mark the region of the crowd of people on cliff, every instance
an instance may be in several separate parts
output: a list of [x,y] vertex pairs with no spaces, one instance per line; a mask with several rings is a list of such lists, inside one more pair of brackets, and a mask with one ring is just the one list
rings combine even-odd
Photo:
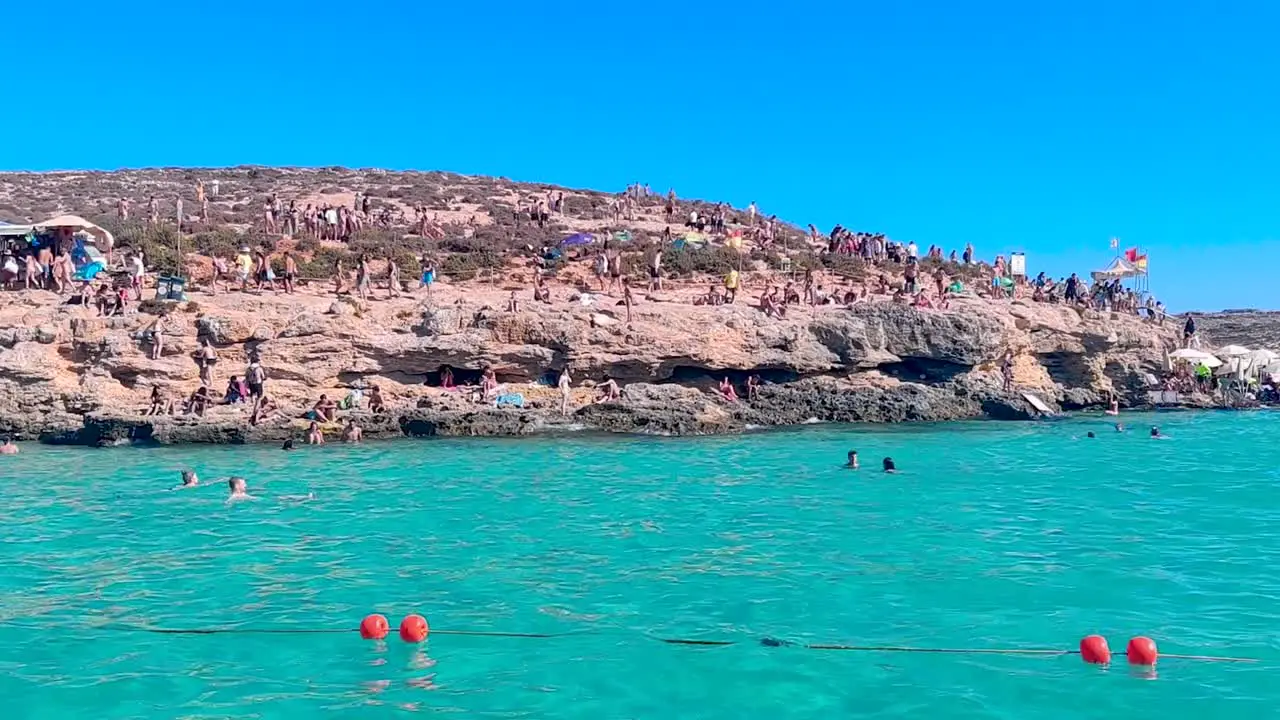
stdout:
[[[897,242],[880,233],[853,231],[838,224],[825,236],[810,224],[806,244],[815,255],[860,259],[868,272],[858,281],[845,281],[836,273],[807,267],[802,280],[777,273],[752,273],[754,305],[766,319],[783,319],[797,307],[848,306],[885,300],[924,309],[947,309],[958,296],[973,295],[995,301],[1016,298],[1120,312],[1142,313],[1163,324],[1164,305],[1123,286],[1118,278],[1090,284],[1075,274],[1056,280],[1042,272],[1029,279],[999,255],[989,264],[979,261],[972,243],[948,252],[935,244],[922,252],[915,242]],[[785,233],[795,233],[751,203],[744,212],[723,204],[689,204],[684,216],[673,190],[662,196],[637,183],[608,200],[605,210],[613,225],[633,221],[649,208],[662,207],[668,226],[648,243],[602,243],[577,257],[588,264],[600,289],[578,288],[563,299],[585,305],[618,305],[625,313],[625,330],[630,343],[633,306],[645,296],[630,276],[631,259],[640,258],[649,298],[666,290],[664,256],[677,247],[670,225],[682,221],[686,230],[741,250],[744,243],[775,250]],[[142,252],[121,253],[108,269],[124,272],[123,280],[88,281],[75,288],[66,248],[55,244],[3,255],[4,287],[39,288],[72,295],[104,316],[125,314],[131,302],[141,301],[146,268]],[[356,193],[351,206],[284,201],[275,192],[262,199],[260,227],[266,234],[347,243],[368,227],[404,227],[411,223],[399,206],[375,207],[369,194]],[[295,251],[245,245],[233,257],[214,256],[208,289],[214,293],[231,290],[294,293],[302,279]],[[279,410],[263,391],[265,376],[256,357],[243,375],[231,377],[220,397],[213,389],[211,346],[205,344],[197,356],[201,385],[180,403],[154,394],[149,414],[170,414],[179,410],[200,416],[216,404],[252,403],[251,424]],[[339,258],[329,270],[334,293],[373,300],[375,286],[385,287],[387,299],[420,289],[430,297],[438,271],[430,256],[419,256],[406,284],[395,257],[375,258],[363,253],[348,269]],[[565,193],[549,190],[517,200],[516,222],[544,226],[567,211]],[[693,304],[713,306],[738,303],[748,281],[741,264],[689,299]],[[558,248],[543,248],[527,257],[534,270],[524,286],[535,304],[553,304],[547,259],[564,259]],[[172,217],[180,229],[193,219],[208,223],[210,200],[220,196],[217,180],[207,187],[200,180],[196,186],[198,216],[185,216],[182,197],[174,197]],[[524,398],[502,391],[488,372],[476,387],[476,401],[520,407]],[[423,237],[444,237],[438,216],[429,216],[426,206],[414,205],[412,228]],[[333,423],[337,419],[324,396],[310,411],[312,423]],[[618,401],[621,392],[616,380],[607,377],[599,383],[600,401]],[[165,222],[158,199],[152,196],[147,205],[147,220],[155,225]],[[725,377],[717,394],[727,402],[740,399],[734,385]],[[149,332],[152,358],[161,357],[163,334],[156,329]],[[521,296],[514,290],[504,308],[511,313],[520,313]],[[130,203],[123,198],[116,204],[119,220],[129,219]],[[459,328],[463,327],[465,298],[457,298]],[[970,289],[961,278],[985,278]],[[758,382],[746,387],[747,398],[758,392]],[[567,387],[567,369],[559,381]]]

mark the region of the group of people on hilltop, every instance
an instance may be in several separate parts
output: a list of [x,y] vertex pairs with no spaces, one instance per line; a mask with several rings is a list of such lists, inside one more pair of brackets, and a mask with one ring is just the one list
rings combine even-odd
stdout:
[[146,273],[143,254],[140,250],[104,255],[106,266],[92,277],[77,270],[72,251],[75,240],[70,236],[43,235],[6,246],[0,258],[0,287],[7,290],[47,290],[69,298],[67,303],[96,308],[99,315],[106,316],[123,315],[130,301],[141,301],[143,280]]
[[1132,288],[1125,288],[1119,278],[1096,281],[1092,287],[1075,273],[1059,280],[1053,279],[1041,271],[1036,277],[1030,280],[1031,298],[1034,302],[1063,303],[1090,309],[1139,315],[1145,312],[1147,319],[1163,326],[1167,313],[1164,303],[1149,294],[1144,298]]

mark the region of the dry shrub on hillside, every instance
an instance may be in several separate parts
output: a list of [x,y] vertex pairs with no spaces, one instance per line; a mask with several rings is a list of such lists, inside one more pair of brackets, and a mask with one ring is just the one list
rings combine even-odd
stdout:
[[696,274],[724,274],[737,267],[743,260],[738,252],[726,247],[713,246],[697,248],[684,247],[670,250],[663,254],[662,263],[663,269],[671,275],[680,276],[688,276]]

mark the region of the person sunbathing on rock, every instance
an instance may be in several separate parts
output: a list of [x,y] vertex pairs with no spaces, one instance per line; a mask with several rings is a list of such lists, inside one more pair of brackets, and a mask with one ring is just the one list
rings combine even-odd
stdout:
[[337,405],[333,401],[329,400],[326,394],[322,394],[317,402],[312,408],[313,419],[324,422],[332,422],[336,420]]
[[203,385],[194,392],[193,392],[184,406],[184,413],[189,414],[194,414],[200,417],[203,417],[208,407],[212,405],[212,399],[207,386]]
[[371,386],[370,403],[370,411],[376,414],[381,414],[386,412],[386,405],[379,386],[375,385]]
[[600,396],[597,401],[601,403],[606,402],[612,402],[620,399],[620,390],[619,386],[615,380],[611,378],[606,378],[605,382],[599,386]]

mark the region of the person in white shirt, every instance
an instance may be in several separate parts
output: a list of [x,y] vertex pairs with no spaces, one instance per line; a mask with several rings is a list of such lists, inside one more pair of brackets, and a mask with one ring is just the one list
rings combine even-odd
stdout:
[[910,258],[918,258],[918,248],[917,244],[913,240],[907,246],[907,256]]
[[128,270],[131,280],[131,285],[134,290],[136,299],[140,301],[142,298],[142,279],[145,273],[145,268],[142,253],[141,251],[135,251],[131,256],[129,261]]
[[10,252],[6,252],[4,256],[2,276],[0,278],[7,289],[16,285],[17,279],[21,269],[14,255]]

